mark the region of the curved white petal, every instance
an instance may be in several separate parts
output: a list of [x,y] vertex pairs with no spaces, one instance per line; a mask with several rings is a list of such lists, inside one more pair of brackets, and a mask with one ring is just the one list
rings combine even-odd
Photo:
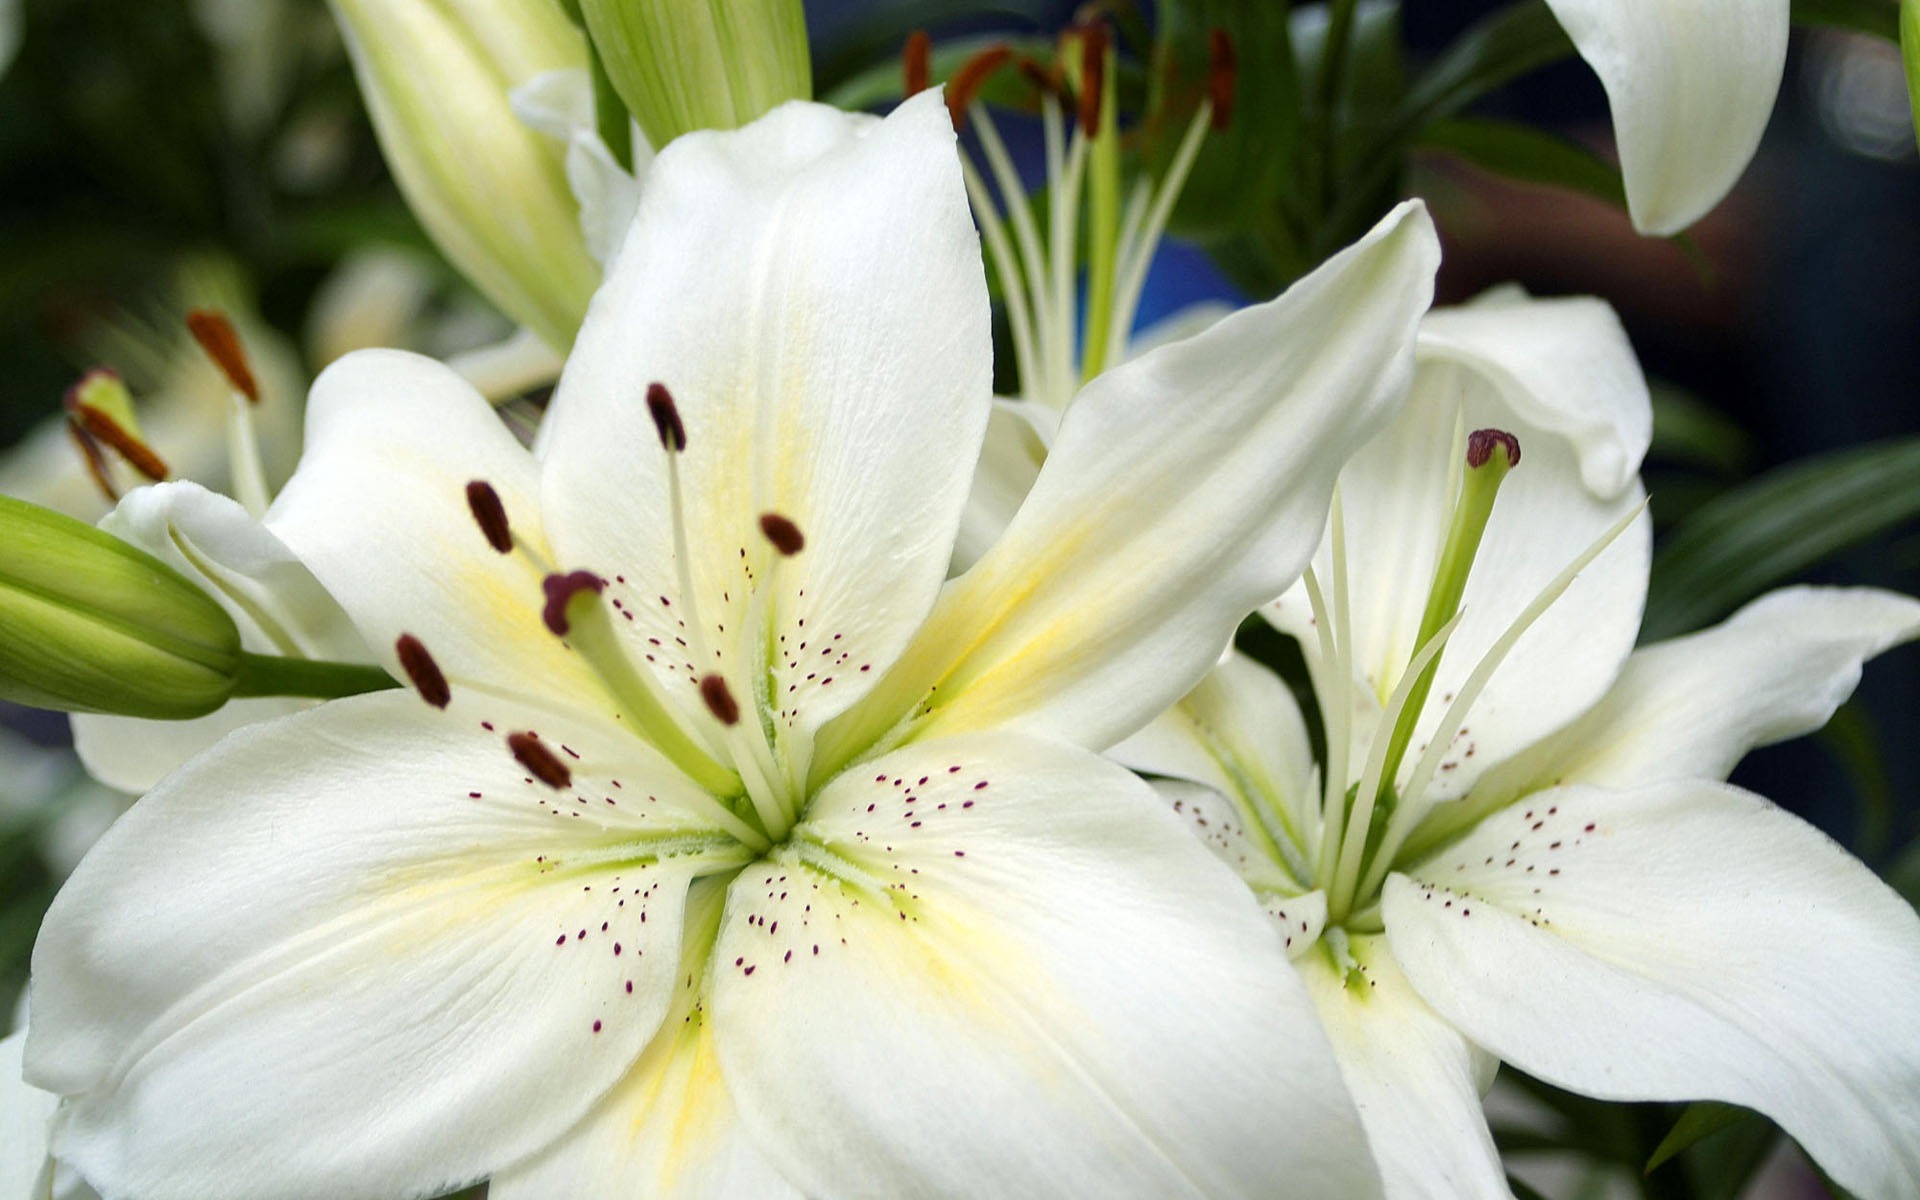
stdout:
[[783,857],[747,869],[734,883],[718,944],[712,1013],[719,1061],[743,1117],[773,1158],[810,1194],[838,1196],[1263,1197],[1278,1195],[1361,1197],[1378,1194],[1355,1117],[1280,943],[1238,879],[1197,844],[1145,785],[1119,767],[1074,748],[998,732],[920,743],[849,771],[824,789]]
[[53,1164],[49,1154],[50,1131],[59,1097],[25,1083],[21,1064],[26,1035],[23,1029],[0,1041],[0,1200],[45,1200],[51,1193]]
[[949,573],[958,574],[971,567],[1005,531],[1029,492],[1046,457],[1046,447],[1057,427],[1058,417],[1054,410],[1036,402],[996,398],[955,543]]
[[[1492,302],[1427,318],[1410,400],[1395,421],[1348,462],[1340,475],[1356,681],[1376,708],[1390,697],[1416,651],[1421,620],[1452,513],[1456,433],[1489,427],[1515,434],[1522,456],[1502,485],[1461,600],[1462,618],[1444,651],[1400,776],[1409,776],[1456,694],[1481,660],[1548,583],[1644,498],[1635,478],[1651,420],[1645,385],[1612,313],[1593,301],[1516,301],[1499,295]],[[1594,703],[1613,681],[1637,636],[1647,581],[1652,525],[1643,516],[1597,558],[1514,646],[1471,707],[1427,794],[1438,799],[1465,794],[1483,771],[1566,724]],[[1325,694],[1319,635],[1303,585],[1261,610],[1275,626],[1297,638]],[[1374,729],[1356,720],[1349,769],[1358,778]],[[1314,566],[1324,589],[1335,586],[1330,536],[1315,553]]]
[[600,693],[598,683],[542,622],[542,571],[524,554],[500,555],[490,548],[467,503],[466,484],[484,479],[500,496],[516,536],[550,561],[542,523],[535,464],[480,394],[447,367],[424,357],[397,351],[362,351],[338,360],[317,380],[309,403],[305,453],[299,467],[268,513],[266,524],[337,598],[383,663],[396,667],[395,640],[405,632],[420,638],[448,678],[570,701]]
[[[924,616],[942,582],[991,403],[989,304],[949,119],[936,94],[908,101],[884,121],[795,102],[736,132],[682,137],[655,159],[632,231],[582,330],[542,434],[543,489],[554,545],[567,564],[628,579],[609,592],[638,615],[631,629],[665,641],[683,634],[677,622],[693,604],[701,627],[686,637],[709,650],[707,666],[730,675],[736,695],[761,694],[782,725],[808,730],[870,688]],[[665,383],[677,400],[688,443],[679,459],[694,596],[679,595],[666,456],[643,399],[651,382]],[[758,526],[768,511],[790,518],[805,537],[804,551],[781,559]]]
[[[363,663],[372,657],[342,609],[285,545],[235,501],[186,480],[141,488],[127,494],[100,527],[151,553],[205,589],[234,618],[244,649],[257,653]],[[137,794],[155,785],[166,772],[239,727],[310,707],[314,702],[293,697],[233,701],[211,715],[188,721],[156,721],[92,714],[72,715],[76,749],[89,772],[109,786]]]
[[1374,231],[1271,302],[1242,310],[1200,334],[1110,370],[1090,382],[1069,410],[1029,498],[1006,533],[971,571],[950,583],[911,652],[857,723],[839,732],[848,742],[872,741],[904,716],[943,733],[1012,723],[1092,747],[1106,746],[1134,731],[1197,683],[1218,658],[1240,618],[1294,580],[1311,550],[1341,461],[1391,414],[1407,381],[1415,324],[1428,305],[1438,249],[1426,210],[1414,201],[1390,214]]
[[1428,1007],[1407,983],[1382,938],[1353,938],[1338,966],[1332,950],[1323,945],[1296,960],[1357,1107],[1384,1182],[1387,1200],[1489,1200],[1512,1196],[1480,1104],[1485,1055]]
[[1677,234],[1711,209],[1733,186],[1752,157],[1771,114],[1784,69],[1790,25],[1789,0],[1633,0],[1548,0],[1548,4],[1607,90],[1631,215],[1640,232],[1657,235]]
[[1720,1100],[1756,1109],[1777,1121],[1844,1187],[1868,1200],[1920,1195],[1920,937],[1920,920],[1905,901],[1822,834],[1756,796],[1714,782],[1682,781],[1622,792],[1575,786],[1538,793],[1486,820],[1468,838],[1387,884],[1384,911],[1392,951],[1419,994],[1473,1041],[1537,1077],[1603,1099]]
[[1645,647],[1631,656],[1616,683],[1596,706],[1567,729],[1495,772],[1485,782],[1490,796],[1567,782],[1622,788],[1681,778],[1724,779],[1749,750],[1821,728],[1858,684],[1864,660],[1920,635],[1920,602],[1898,594],[1871,589],[1797,587],[1770,592],[1711,629]]
[[777,1173],[756,1148],[737,1115],[715,1054],[712,1024],[704,1012],[710,951],[725,895],[719,881],[697,883],[689,896],[686,940],[673,1003],[656,1036],[626,1076],[575,1129],[534,1158],[494,1175],[488,1184],[488,1200],[633,1200],[802,1200],[802,1194]]
[[[29,1078],[68,1097],[56,1150],[106,1193],[181,1198],[437,1195],[540,1148],[569,1128],[642,1051],[666,1011],[677,972],[680,918],[689,877],[743,857],[702,823],[699,797],[628,734],[587,719],[459,693],[444,714],[404,692],[338,701],[231,737],[170,776],[106,834],[55,900],[36,943]],[[575,768],[571,787],[560,792],[528,778],[503,739],[533,729]]]

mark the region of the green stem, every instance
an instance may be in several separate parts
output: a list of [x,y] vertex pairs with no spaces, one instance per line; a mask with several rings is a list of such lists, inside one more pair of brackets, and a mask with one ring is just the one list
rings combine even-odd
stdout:
[[1110,350],[1109,337],[1116,287],[1121,179],[1121,170],[1117,124],[1117,56],[1111,47],[1105,53],[1098,133],[1091,145],[1089,169],[1088,290],[1089,304],[1086,316],[1081,377],[1085,383],[1103,371]]
[[385,670],[377,666],[256,654],[242,651],[233,692],[233,698],[277,696],[293,696],[332,699],[393,688],[400,686]]

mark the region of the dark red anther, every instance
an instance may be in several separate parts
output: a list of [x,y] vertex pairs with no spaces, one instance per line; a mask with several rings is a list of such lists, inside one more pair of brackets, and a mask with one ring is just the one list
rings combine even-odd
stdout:
[[494,488],[484,480],[473,480],[466,485],[466,499],[471,512],[488,543],[497,553],[508,554],[513,548],[511,527],[503,504]]
[[931,45],[929,35],[923,30],[915,30],[908,36],[903,50],[904,96],[911,97],[925,90],[929,86]]
[[805,538],[796,524],[781,514],[770,512],[760,515],[759,523],[762,533],[781,555],[789,557],[797,554],[804,548]]
[[74,428],[96,446],[89,456],[90,462],[97,453],[97,444],[105,444],[119,454],[140,474],[154,481],[163,481],[171,474],[168,465],[149,445],[136,436],[105,410],[81,399],[91,383],[102,376],[118,378],[117,373],[105,368],[96,368],[89,371],[63,395],[63,405]]
[[673,397],[664,384],[654,381],[647,386],[646,403],[664,448],[670,452],[681,452],[687,448],[686,432]]
[[1207,85],[1212,107],[1210,126],[1216,131],[1224,130],[1231,124],[1237,88],[1237,54],[1230,36],[1225,29],[1214,28],[1209,31],[1209,69]]
[[1503,450],[1509,468],[1517,465],[1521,457],[1520,445],[1515,435],[1496,429],[1480,429],[1469,434],[1467,441],[1467,464],[1471,469],[1486,465],[1496,445]]
[[712,714],[724,725],[731,726],[737,724],[740,718],[740,708],[724,678],[718,674],[708,674],[701,678],[698,685],[701,697]]
[[403,633],[396,639],[395,650],[403,670],[423,700],[438,709],[445,709],[450,702],[451,694],[446,678],[422,642],[413,634]]
[[967,110],[988,79],[1012,58],[1012,49],[1005,45],[995,45],[980,51],[963,63],[947,83],[945,96],[952,122],[957,132],[965,127]]
[[571,771],[533,732],[517,732],[508,736],[507,744],[515,759],[535,778],[555,790],[566,790],[571,785]]
[[1108,38],[1104,25],[1090,24],[1080,30],[1082,61],[1077,117],[1081,130],[1087,138],[1098,136],[1104,86],[1105,60],[1108,44]]
[[233,325],[223,313],[210,309],[195,309],[186,314],[186,322],[192,335],[208,356],[221,371],[233,389],[245,396],[250,403],[257,404],[260,398],[257,383]]
[[601,592],[606,586],[606,580],[588,571],[579,570],[563,574],[548,574],[541,582],[546,599],[543,611],[543,622],[556,636],[566,636],[570,631],[570,622],[567,615],[568,606],[574,597],[584,591]]

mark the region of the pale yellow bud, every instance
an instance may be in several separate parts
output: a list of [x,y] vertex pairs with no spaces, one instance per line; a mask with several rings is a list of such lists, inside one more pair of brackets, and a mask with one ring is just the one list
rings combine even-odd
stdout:
[[812,98],[811,66],[800,0],[581,0],[580,6],[611,81],[651,144],[660,147],[680,134],[696,130],[738,128],[787,100]]

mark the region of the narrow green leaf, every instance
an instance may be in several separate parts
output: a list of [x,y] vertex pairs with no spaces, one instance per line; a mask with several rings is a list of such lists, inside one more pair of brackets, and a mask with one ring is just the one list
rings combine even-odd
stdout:
[[1652,640],[1692,630],[1723,616],[1743,602],[1862,541],[1920,516],[1920,437],[1864,445],[1790,464],[1724,494],[1681,523],[1655,561],[1642,638]]
[[1900,8],[1899,33],[1908,85],[1910,101],[1910,112],[1914,115],[1918,135],[1920,135],[1920,0],[1902,0]]
[[1791,7],[1794,24],[1836,27],[1879,36],[1891,41],[1900,38],[1901,0],[1793,0]]
[[1723,475],[1741,475],[1747,473],[1753,453],[1752,438],[1744,428],[1687,392],[1670,385],[1652,385],[1653,431],[1649,455],[1686,466],[1701,467]]
[[1840,765],[1852,787],[1860,809],[1853,848],[1859,857],[1871,861],[1885,851],[1891,838],[1896,809],[1879,730],[1869,711],[1857,699],[1844,702],[1815,737]]
[[1516,1177],[1509,1175],[1506,1182],[1517,1200],[1547,1200],[1547,1197]]
[[1687,1148],[1709,1135],[1734,1124],[1747,1115],[1747,1111],[1737,1106],[1711,1101],[1703,1101],[1689,1105],[1646,1163],[1643,1171],[1649,1174]]
[[1401,105],[1398,119],[1389,131],[1389,140],[1408,140],[1427,125],[1460,112],[1469,103],[1517,77],[1574,54],[1574,46],[1543,0],[1522,0],[1477,22],[1456,39],[1416,80]]
[[1525,183],[1565,188],[1589,195],[1625,209],[1624,186],[1619,168],[1580,144],[1525,124],[1495,119],[1461,118],[1434,123],[1420,134],[1418,145],[1451,154],[1487,171]]

